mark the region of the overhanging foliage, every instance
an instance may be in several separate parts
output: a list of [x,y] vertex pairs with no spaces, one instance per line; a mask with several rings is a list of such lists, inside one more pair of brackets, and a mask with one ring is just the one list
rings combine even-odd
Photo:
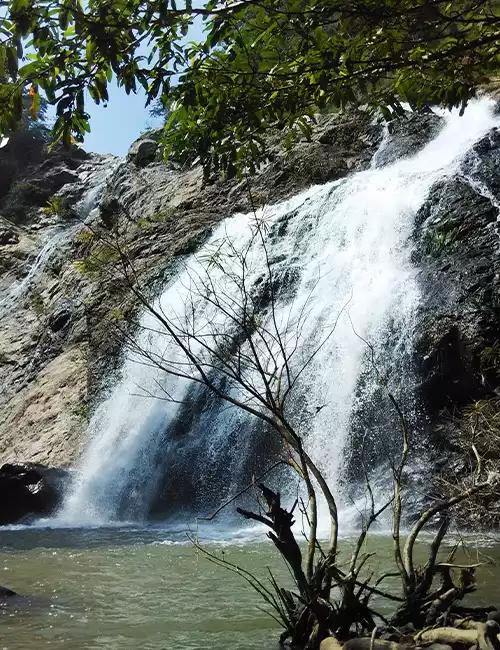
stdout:
[[[52,136],[69,144],[73,136],[79,142],[90,128],[86,104],[86,89],[95,103],[108,102],[108,87],[113,78],[129,93],[143,86],[149,102],[159,99],[170,115],[166,131],[166,151],[184,162],[199,157],[207,173],[212,170],[230,173],[253,168],[267,155],[262,133],[271,128],[283,129],[288,146],[297,132],[308,136],[314,113],[327,107],[339,110],[350,104],[381,108],[386,118],[401,112],[401,101],[420,108],[425,102],[464,107],[479,85],[495,76],[500,58],[500,3],[496,0],[270,0],[211,0],[198,9],[188,0],[181,5],[173,0],[90,0],[87,5],[77,0],[13,0],[0,3],[7,15],[0,28],[0,129],[4,134],[14,129],[22,114],[21,88],[32,87],[34,107],[41,91],[58,112]],[[206,22],[203,43],[185,43],[190,24],[197,18]]]

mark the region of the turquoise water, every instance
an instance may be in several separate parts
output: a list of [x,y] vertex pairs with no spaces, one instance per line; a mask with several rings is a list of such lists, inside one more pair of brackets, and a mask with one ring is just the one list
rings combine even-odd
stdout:
[[[32,595],[32,599],[5,609],[0,620],[1,648],[12,650],[37,650],[47,648],[107,650],[154,650],[175,648],[179,650],[217,650],[270,649],[276,647],[279,630],[277,623],[256,608],[261,604],[259,598],[240,577],[214,565],[193,548],[182,533],[174,535],[152,530],[51,531],[50,530],[0,531],[0,583],[9,586],[19,593]],[[208,544],[210,550],[265,575],[268,563],[283,569],[268,542],[249,544]]]
[[[7,607],[0,618],[0,648],[7,650],[38,650],[57,648],[71,650],[276,650],[280,627],[259,609],[263,604],[258,596],[241,577],[211,563],[187,540],[185,530],[169,531],[158,529],[25,529],[0,530],[0,583],[33,598]],[[213,540],[206,542],[206,549],[253,572],[264,580],[269,566],[285,585],[290,584],[290,576],[266,537],[232,534],[230,541]],[[495,539],[469,540],[474,557],[485,563],[479,570],[480,591],[475,602],[500,603],[500,573],[493,561],[500,556],[500,548]],[[383,535],[370,540],[370,549],[378,552],[371,565],[376,571],[392,567],[391,540]],[[397,581],[384,586],[397,589]],[[344,547],[344,556],[348,558],[348,548]]]

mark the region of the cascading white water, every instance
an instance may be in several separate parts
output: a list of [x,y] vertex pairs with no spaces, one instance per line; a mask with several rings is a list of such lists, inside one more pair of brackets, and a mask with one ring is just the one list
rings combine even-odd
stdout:
[[[353,410],[359,407],[356,386],[367,365],[367,340],[378,354],[389,342],[389,362],[411,352],[415,312],[420,300],[415,268],[411,265],[411,238],[415,215],[435,182],[458,172],[462,160],[473,144],[500,122],[493,110],[493,102],[485,99],[471,103],[463,118],[454,113],[445,115],[441,132],[417,154],[382,168],[373,167],[339,182],[313,188],[287,202],[267,210],[265,217],[267,237],[265,249],[252,239],[254,215],[236,215],[225,220],[196,255],[192,256],[154,305],[170,319],[191,322],[198,332],[225,331],[228,321],[205,298],[192,299],[193,283],[202,276],[220,241],[230,241],[233,251],[248,250],[247,287],[258,287],[266,268],[266,250],[273,275],[291,286],[278,293],[275,316],[280,328],[301,322],[297,337],[296,369],[323,340],[321,347],[293,389],[290,418],[306,436],[307,449],[319,464],[333,489],[338,493]],[[192,419],[178,452],[170,433],[194,389],[189,380],[165,375],[129,354],[124,363],[120,379],[92,417],[87,447],[81,462],[80,477],[65,503],[59,519],[73,523],[104,523],[125,517],[138,519],[146,515],[158,483],[153,460],[171,453],[190,454],[189,468],[194,477],[221,456],[225,460],[219,466],[236,481],[251,443],[246,426],[249,416],[237,409],[210,410]],[[171,366],[185,358],[151,313],[144,314],[135,344],[165,358]],[[223,286],[231,300],[232,285],[226,278],[241,271],[237,255],[227,255],[222,269],[210,268],[210,281]],[[143,395],[157,393],[158,384],[176,402],[147,399]]]
[[5,313],[17,302],[22,299],[37,282],[40,275],[57,252],[74,239],[75,235],[82,229],[85,222],[92,217],[93,211],[97,206],[107,179],[116,167],[117,159],[111,156],[105,158],[104,164],[96,166],[84,164],[79,171],[79,181],[86,186],[86,193],[74,207],[78,219],[56,225],[51,231],[38,252],[26,275],[21,280],[13,282],[0,300],[0,314]]

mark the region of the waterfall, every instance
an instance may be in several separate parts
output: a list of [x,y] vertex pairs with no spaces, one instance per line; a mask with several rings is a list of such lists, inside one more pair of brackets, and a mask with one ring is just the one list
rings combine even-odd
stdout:
[[[301,322],[294,341],[300,363],[315,349],[315,356],[297,381],[291,400],[290,416],[305,438],[305,443],[347,512],[349,504],[342,487],[348,445],[355,417],[368,405],[378,385],[370,364],[367,342],[384,371],[390,368],[395,392],[412,408],[408,377],[398,380],[398,370],[411,367],[412,341],[419,298],[417,271],[411,262],[414,217],[435,183],[458,172],[469,149],[500,122],[490,100],[473,101],[463,117],[454,112],[443,115],[443,125],[437,136],[418,152],[379,169],[376,157],[370,169],[321,187],[314,187],[288,201],[262,211],[266,235],[265,247],[254,241],[254,214],[236,214],[219,225],[199,251],[188,259],[155,302],[155,307],[170,318],[191,320],[201,333],[215,324],[223,332],[229,325],[206,299],[192,299],[193,279],[202,276],[221,242],[231,242],[231,251],[248,251],[247,284],[261,292],[263,274],[268,263],[278,281],[274,319],[283,327]],[[198,510],[236,491],[248,473],[248,460],[265,452],[269,433],[251,416],[236,408],[228,408],[188,380],[160,372],[127,353],[119,380],[93,415],[77,481],[59,516],[63,522],[97,524],[120,520],[139,520],[178,504]],[[143,314],[134,343],[172,363],[182,361],[183,354],[150,313]],[[231,299],[231,283],[226,279],[239,271],[237,254],[227,255],[222,268],[211,268],[210,277],[216,283],[222,283]],[[173,400],[150,399],[159,387]]]

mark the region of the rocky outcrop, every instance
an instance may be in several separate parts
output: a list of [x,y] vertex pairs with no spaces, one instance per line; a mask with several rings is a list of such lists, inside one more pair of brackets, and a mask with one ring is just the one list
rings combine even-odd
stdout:
[[46,134],[43,129],[41,131],[37,130],[22,130],[10,137],[9,141],[0,150],[0,201],[6,196],[14,182],[25,175],[28,168],[43,161],[46,151],[46,147],[47,141]]
[[68,486],[71,479],[70,474],[64,470],[46,467],[42,465],[31,463],[17,464],[5,464],[0,467],[0,525],[20,523],[28,523],[34,518],[51,515],[56,511],[61,502],[63,493]]
[[[93,204],[81,203],[82,195],[98,187],[113,159],[105,156],[95,156],[78,164],[78,174],[65,177],[68,182],[57,192],[57,199],[42,207],[31,206],[24,215],[22,223],[15,224],[0,212],[0,225],[6,234],[0,242],[0,387],[0,458],[5,461],[22,461],[26,459],[38,462],[69,465],[80,450],[80,440],[86,425],[86,369],[87,349],[84,312],[85,281],[74,265],[74,241],[82,227],[81,220]],[[43,169],[47,171],[49,187],[53,167],[40,164],[29,171],[43,184]],[[76,207],[74,215],[57,212],[67,199]]]
[[[415,232],[415,262],[419,266],[422,295],[416,343],[416,358],[421,381],[419,389],[421,403],[428,417],[433,446],[438,456],[435,471],[444,481],[437,488],[448,494],[455,484],[468,479],[471,465],[477,463],[472,448],[474,444],[491,471],[500,471],[500,406],[497,399],[500,386],[500,251],[498,243],[500,234],[500,132],[495,129],[479,142],[465,161],[458,177],[447,179],[432,188],[428,199],[417,216]],[[494,495],[486,500],[480,496],[462,519],[484,526],[500,524],[500,508]]]
[[17,596],[16,592],[15,592],[9,588],[3,587],[0,586],[0,606],[4,603],[9,599],[14,597]]
[[419,327],[421,334],[418,346],[424,401],[430,413],[436,413],[445,408],[466,404],[490,391],[497,379],[488,372],[482,373],[481,355],[484,349],[492,345],[497,338],[500,313],[499,297],[500,293],[497,216],[499,211],[489,198],[485,197],[466,180],[454,179],[442,183],[433,189],[426,204],[418,216],[419,239],[417,258],[422,269],[421,282],[424,292],[424,299]]
[[14,223],[28,223],[33,213],[33,209],[45,206],[48,200],[64,186],[79,181],[78,169],[89,156],[81,149],[74,147],[68,150],[61,147],[56,147],[50,151],[44,138],[29,131],[22,131],[10,138],[6,146],[0,149],[0,214]]
[[138,167],[144,167],[156,160],[158,148],[158,142],[151,138],[142,138],[133,143],[127,155],[127,160]]
[[395,120],[387,126],[387,132],[383,143],[376,155],[375,160],[378,167],[386,166],[391,164],[400,159],[413,155],[422,148],[436,136],[442,125],[442,119],[436,114],[429,110],[428,112],[407,115],[407,119]]
[[18,244],[19,240],[19,237],[15,231],[11,228],[5,227],[0,227],[0,245]]

